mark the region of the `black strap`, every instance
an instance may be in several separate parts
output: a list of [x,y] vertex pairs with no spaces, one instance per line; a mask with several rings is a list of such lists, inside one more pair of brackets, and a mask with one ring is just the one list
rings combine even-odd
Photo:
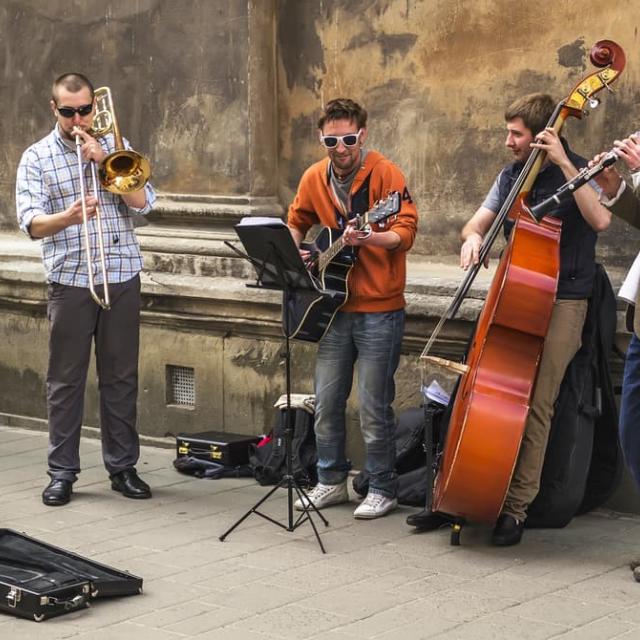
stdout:
[[[348,219],[350,220],[356,216],[364,213],[369,210],[369,198],[371,171],[366,177],[357,191],[351,197],[351,209],[348,215]],[[341,229],[344,227],[344,217],[338,208],[334,206],[334,210],[338,227]]]
[[351,210],[349,213],[349,220],[357,215],[361,215],[370,209],[369,203],[370,201],[369,197],[371,173],[371,171],[366,177],[362,184],[356,193],[352,195],[351,202]]

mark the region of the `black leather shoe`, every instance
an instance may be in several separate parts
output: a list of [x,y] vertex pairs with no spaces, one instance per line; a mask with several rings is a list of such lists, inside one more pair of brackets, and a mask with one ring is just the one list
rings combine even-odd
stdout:
[[144,499],[151,498],[152,494],[149,486],[143,480],[139,478],[135,469],[129,469],[110,476],[112,489],[121,493],[126,497],[137,499]]
[[519,543],[522,537],[524,526],[524,521],[521,521],[508,514],[501,514],[498,519],[493,531],[491,540],[493,545],[500,546],[511,546]]
[[42,500],[45,505],[50,506],[59,506],[67,504],[70,501],[72,492],[72,482],[64,479],[53,479],[44,490],[42,494]]
[[428,510],[423,510],[423,511],[409,515],[406,520],[407,525],[415,527],[419,531],[431,531],[452,523],[452,519],[446,515]]

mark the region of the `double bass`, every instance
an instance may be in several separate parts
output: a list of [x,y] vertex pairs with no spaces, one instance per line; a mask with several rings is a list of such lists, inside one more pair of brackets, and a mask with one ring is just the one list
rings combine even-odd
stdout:
[[[432,362],[449,367],[461,374],[452,408],[445,442],[436,473],[431,511],[451,516],[454,521],[452,544],[458,544],[460,523],[469,520],[494,524],[501,511],[516,463],[538,369],[555,299],[559,272],[559,248],[561,221],[548,215],[539,222],[527,208],[527,199],[546,156],[544,151],[536,148],[529,157],[482,244],[479,263],[467,273],[452,302],[433,332],[421,356],[422,363]],[[446,320],[453,318],[507,218],[515,222],[486,297],[464,365],[428,355],[436,337]],[[597,106],[596,93],[611,86],[625,67],[625,56],[621,46],[609,40],[601,40],[592,47],[589,58],[597,70],[580,81],[565,99],[558,103],[547,126],[559,133],[567,117],[582,117],[586,106]]]

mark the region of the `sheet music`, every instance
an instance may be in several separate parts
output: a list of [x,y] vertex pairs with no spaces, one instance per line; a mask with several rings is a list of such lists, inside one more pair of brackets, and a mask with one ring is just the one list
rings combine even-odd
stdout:
[[448,405],[450,401],[450,394],[448,394],[436,380],[433,380],[428,387],[423,385],[423,395],[428,399],[443,405]]
[[246,216],[241,219],[237,226],[266,226],[275,227],[286,226],[282,219],[277,217],[253,216]]

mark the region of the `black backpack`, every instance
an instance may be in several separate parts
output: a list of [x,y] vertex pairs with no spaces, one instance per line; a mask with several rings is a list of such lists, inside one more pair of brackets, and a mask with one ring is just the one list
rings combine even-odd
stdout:
[[[301,485],[312,486],[317,483],[317,451],[315,442],[314,423],[314,416],[303,408],[290,408],[292,415],[293,430],[292,443],[292,475]],[[278,411],[276,423],[272,431],[271,440],[260,448],[251,444],[249,463],[256,479],[262,486],[278,484],[287,471],[285,439],[285,433],[287,422],[287,408]]]
[[[398,482],[397,497],[400,504],[412,506],[420,506],[424,507],[429,484],[426,465],[427,459],[425,449],[425,423],[429,421],[434,442],[438,444],[437,451],[444,436],[440,431],[446,406],[430,401],[424,407],[410,408],[399,413],[396,420],[396,463],[395,467],[398,474]],[[364,469],[353,478],[352,485],[355,492],[362,496],[367,494],[369,487],[369,475]]]
[[582,336],[582,346],[567,368],[555,406],[538,495],[528,508],[527,527],[565,527],[574,515],[588,511],[601,505],[612,495],[620,480],[623,467],[617,432],[618,417],[609,365],[616,325],[616,299],[605,270],[598,264]]

